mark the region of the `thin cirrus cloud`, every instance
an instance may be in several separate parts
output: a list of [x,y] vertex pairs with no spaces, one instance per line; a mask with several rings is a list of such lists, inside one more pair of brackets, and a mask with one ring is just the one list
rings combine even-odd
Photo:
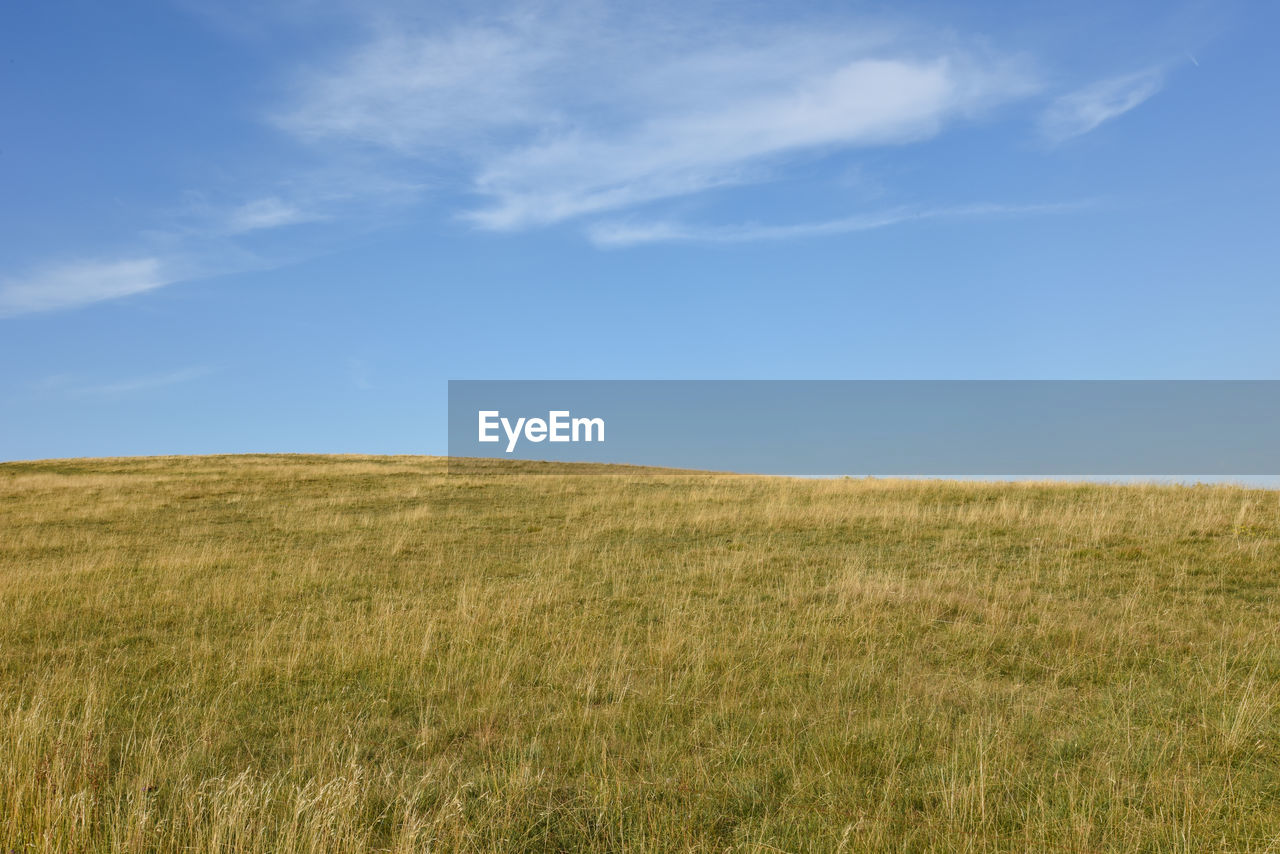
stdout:
[[858,59],[810,78],[795,81],[785,90],[706,109],[655,117],[621,136],[570,134],[553,141],[519,149],[488,164],[477,178],[477,190],[492,199],[491,205],[471,213],[468,218],[482,227],[505,230],[549,224],[581,215],[599,213],[740,182],[754,169],[791,156],[824,149],[907,143],[935,135],[946,121],[973,109],[981,102],[1017,92],[1018,82],[994,78],[978,81],[953,58],[924,61]]
[[225,244],[225,239],[292,225],[322,221],[326,216],[306,210],[275,197],[264,197],[224,211],[205,213],[203,225],[161,234],[166,250],[154,254],[140,253],[131,257],[80,260],[48,266],[24,276],[0,279],[0,318],[40,312],[68,309],[152,291],[175,283],[271,266],[251,253]]
[[1160,90],[1164,72],[1152,69],[1103,80],[1045,104],[1034,60],[990,49],[983,40],[843,17],[801,24],[638,11],[613,3],[572,4],[485,15],[443,26],[398,19],[398,6],[369,17],[348,48],[293,71],[265,117],[270,125],[317,155],[313,172],[277,162],[273,193],[243,192],[238,202],[191,208],[141,232],[135,250],[94,260],[49,265],[25,277],[0,279],[0,317],[70,308],[152,291],[178,281],[276,265],[310,235],[291,226],[358,229],[361,222],[395,216],[429,192],[446,201],[458,218],[481,231],[514,232],[571,222],[601,249],[664,242],[738,243],[864,231],[924,219],[973,216],[984,206],[1033,215],[1055,207],[1010,205],[904,208],[801,225],[693,225],[661,218],[657,206],[724,188],[784,179],[827,154],[921,143],[1013,104],[1041,113],[1039,130],[1054,141],[1081,135],[1132,109]]
[[72,398],[95,397],[114,398],[187,383],[206,377],[216,372],[215,368],[208,366],[193,366],[164,372],[113,380],[86,381],[72,374],[59,374],[48,376],[30,385],[31,391],[41,395],[55,395]]
[[320,214],[303,210],[302,208],[273,196],[253,200],[231,210],[226,217],[225,229],[228,234],[235,235],[317,221],[325,218]]
[[73,394],[113,397],[136,393],[183,384],[206,377],[215,372],[213,368],[205,366],[196,366],[159,374],[155,374],[96,384],[77,386],[71,389]]
[[1051,141],[1059,142],[1088,133],[1104,123],[1120,116],[1139,106],[1160,91],[1164,86],[1165,72],[1164,68],[1156,67],[1104,79],[1055,99],[1043,113],[1040,120],[1040,132]]
[[869,231],[912,222],[937,219],[963,219],[1004,215],[1041,215],[1077,211],[1089,206],[1090,201],[1054,204],[984,204],[931,208],[899,208],[871,214],[814,222],[785,225],[746,224],[727,226],[699,226],[667,221],[640,223],[602,223],[591,226],[587,231],[591,241],[600,248],[618,248],[654,243],[677,242],[710,243],[736,243],[785,240]]
[[140,257],[119,260],[99,261],[86,261],[51,267],[22,279],[6,279],[0,282],[0,317],[66,308],[137,294],[156,289],[176,281],[179,277],[166,269],[166,265],[158,257]]
[[619,27],[616,21],[584,25],[516,18],[416,37],[399,31],[377,36],[330,69],[312,72],[297,82],[297,102],[274,117],[279,127],[313,143],[354,143],[430,164],[442,162],[471,175],[468,189],[483,201],[461,215],[479,228],[501,231],[526,229],[778,176],[793,158],[850,148],[911,143],[937,135],[950,123],[1034,93],[1039,85],[1024,63],[951,46],[930,49],[902,35],[855,23],[806,30],[762,27],[732,30],[711,36],[695,27]]

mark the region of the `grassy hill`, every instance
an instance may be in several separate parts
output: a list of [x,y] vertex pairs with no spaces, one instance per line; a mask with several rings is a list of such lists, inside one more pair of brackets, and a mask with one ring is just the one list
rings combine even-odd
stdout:
[[0,464],[0,851],[177,851],[1280,851],[1280,493],[1228,488],[775,479],[662,473],[448,476],[440,459],[248,456]]

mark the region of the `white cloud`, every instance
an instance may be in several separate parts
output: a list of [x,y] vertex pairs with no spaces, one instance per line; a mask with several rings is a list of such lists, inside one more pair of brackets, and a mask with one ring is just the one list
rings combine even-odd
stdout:
[[922,62],[874,59],[858,60],[792,84],[789,89],[673,115],[660,115],[619,136],[573,134],[516,151],[489,164],[477,179],[478,190],[494,198],[496,203],[470,217],[485,228],[504,229],[542,224],[693,192],[740,180],[743,170],[781,156],[830,147],[846,147],[909,142],[936,134],[943,122],[974,105],[970,98],[990,94],[984,87],[969,87],[959,63],[946,58]]
[[[355,39],[351,49],[297,72],[270,118],[280,130],[311,145],[318,158],[282,164],[250,193],[219,190],[208,203],[198,188],[189,193],[194,202],[141,234],[133,257],[50,266],[30,276],[0,280],[0,316],[69,308],[148,291],[182,280],[266,267],[314,250],[316,235],[284,227],[325,221],[350,230],[397,215],[431,188],[478,228],[516,231],[580,218],[599,247],[683,240],[733,242],[859,231],[914,219],[957,215],[956,209],[908,210],[802,225],[697,227],[659,220],[639,225],[598,220],[718,188],[784,178],[804,160],[851,149],[903,145],[932,138],[953,125],[1040,91],[1027,61],[995,54],[977,41],[840,17],[788,23],[687,4],[655,8],[593,0],[537,5],[513,11],[452,13],[396,3],[352,4],[342,15]],[[1139,103],[1159,88],[1161,74],[1151,71],[1105,81],[1056,101],[1045,118],[1046,133],[1059,138],[1081,133]],[[301,0],[298,9],[270,26],[299,25],[311,0]]]
[[275,117],[278,125],[307,139],[346,139],[409,153],[445,148],[484,129],[537,122],[541,100],[533,85],[533,73],[549,59],[545,50],[517,31],[492,27],[462,28],[443,35],[414,36],[400,31],[386,32],[355,50],[332,68],[301,79],[298,103]]
[[258,230],[263,230],[320,220],[323,216],[307,212],[274,196],[259,199],[246,203],[230,211],[226,219],[226,231],[230,234],[240,234]]
[[747,224],[731,226],[698,226],[662,221],[643,223],[599,223],[588,228],[588,235],[594,244],[603,248],[618,248],[652,243],[671,242],[736,243],[759,241],[772,241],[867,231],[910,222],[937,219],[956,219],[1000,215],[1033,215],[1068,212],[1081,209],[1090,203],[1075,203],[1019,205],[988,204],[918,209],[901,208],[875,213],[824,221],[786,225]]
[[207,367],[191,367],[166,373],[143,376],[99,384],[76,387],[74,393],[88,395],[115,396],[181,384],[205,377],[213,373],[214,369]]
[[211,375],[217,370],[207,366],[194,366],[168,372],[108,381],[87,381],[73,374],[63,373],[48,376],[30,383],[29,388],[34,392],[44,395],[52,394],[70,398],[91,397],[113,397],[186,383]]
[[1160,91],[1163,86],[1165,74],[1163,68],[1149,68],[1141,71],[1105,79],[1055,99],[1041,116],[1040,129],[1043,135],[1054,141],[1061,141],[1088,133],[1102,124],[1135,108]]
[[586,21],[515,15],[422,36],[403,30],[379,34],[331,68],[301,79],[298,102],[276,116],[281,127],[312,142],[355,143],[472,174],[470,189],[488,201],[465,216],[483,228],[502,230],[538,226],[774,175],[789,158],[851,147],[900,144],[932,137],[950,122],[1035,91],[1036,83],[1021,64],[949,45],[931,48],[877,27],[848,22],[805,28],[772,25],[711,27],[708,22],[625,18],[617,11],[584,16]]
[[166,270],[160,259],[152,256],[114,261],[87,261],[50,268],[26,278],[0,280],[0,316],[6,316],[73,307],[149,291],[172,283],[177,278]]

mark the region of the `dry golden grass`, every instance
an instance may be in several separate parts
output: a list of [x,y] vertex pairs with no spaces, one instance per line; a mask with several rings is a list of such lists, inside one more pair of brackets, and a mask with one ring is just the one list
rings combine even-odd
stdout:
[[1280,494],[1245,489],[777,479],[673,474],[446,476],[440,459],[252,456],[0,464],[0,850],[57,852],[626,851],[1280,851]]

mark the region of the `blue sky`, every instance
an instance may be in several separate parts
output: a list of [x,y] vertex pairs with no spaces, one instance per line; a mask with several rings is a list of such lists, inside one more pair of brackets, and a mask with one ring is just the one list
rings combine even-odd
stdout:
[[447,378],[1280,378],[1280,216],[1280,58],[1273,46],[1280,8],[1270,3],[603,3],[182,2],[14,2],[0,18],[0,459],[247,451],[443,453]]

